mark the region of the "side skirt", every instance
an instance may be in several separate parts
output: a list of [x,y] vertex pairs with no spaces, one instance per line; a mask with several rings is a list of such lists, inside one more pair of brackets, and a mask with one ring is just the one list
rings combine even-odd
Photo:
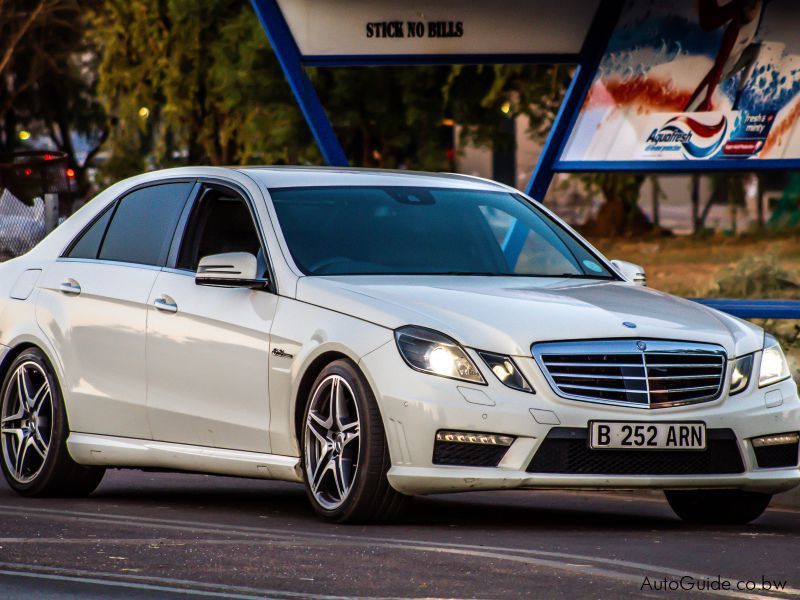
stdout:
[[67,441],[68,450],[73,459],[80,464],[113,467],[146,468],[198,472],[203,473],[302,482],[302,474],[297,457],[285,456],[146,440],[81,433],[71,433]]

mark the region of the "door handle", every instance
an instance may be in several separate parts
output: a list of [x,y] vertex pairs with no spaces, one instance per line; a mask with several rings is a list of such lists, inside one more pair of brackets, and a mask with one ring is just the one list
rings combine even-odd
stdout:
[[82,290],[80,285],[75,280],[70,278],[61,283],[59,287],[59,291],[67,295],[79,295]]
[[164,295],[155,300],[153,303],[154,307],[158,310],[164,312],[174,313],[178,311],[178,307],[174,300],[168,296]]

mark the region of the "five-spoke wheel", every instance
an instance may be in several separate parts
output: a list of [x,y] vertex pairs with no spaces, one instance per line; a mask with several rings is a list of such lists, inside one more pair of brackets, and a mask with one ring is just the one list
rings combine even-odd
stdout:
[[46,356],[37,348],[28,348],[19,353],[6,370],[0,390],[0,444],[2,456],[1,466],[9,485],[19,493],[30,496],[80,496],[92,493],[104,475],[104,468],[78,465],[70,457],[66,444],[69,433],[66,414],[57,378]]
[[391,464],[383,425],[373,392],[357,366],[349,360],[341,359],[327,365],[317,377],[306,400],[302,431],[303,462],[307,494],[318,514],[327,520],[335,522],[376,521],[391,519],[399,513],[406,503],[407,497],[395,491],[388,483],[387,473]]
[[0,424],[3,458],[10,475],[21,484],[29,483],[41,472],[46,460],[52,435],[53,415],[52,396],[49,382],[46,374],[40,365],[31,360],[18,365],[11,375],[11,384],[6,387]]
[[352,487],[353,481],[358,469],[359,455],[359,420],[358,409],[352,387],[339,375],[330,375],[320,383],[314,392],[306,418],[305,452],[306,472],[309,477],[312,492],[320,505],[328,509],[335,509],[344,502]]

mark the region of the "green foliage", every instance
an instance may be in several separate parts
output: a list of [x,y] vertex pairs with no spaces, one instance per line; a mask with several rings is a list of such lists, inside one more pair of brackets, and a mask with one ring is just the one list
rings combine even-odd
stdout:
[[[498,132],[502,130],[502,122],[510,117],[524,115],[529,118],[529,135],[534,139],[544,139],[556,115],[571,75],[571,68],[566,66],[526,65],[485,65],[481,66],[453,66],[443,91],[449,112],[456,121],[469,125],[462,129],[462,143],[470,143],[480,146],[495,147],[498,142]],[[504,105],[508,112],[503,111]]]
[[106,0],[92,15],[94,30],[91,34],[101,53],[99,93],[112,120],[111,157],[105,173],[114,179],[150,167],[163,167],[189,163],[228,164],[317,161],[318,157],[300,113],[250,5],[243,0],[136,0],[132,1]]
[[799,286],[790,275],[780,264],[775,256],[769,255],[755,255],[746,257],[729,267],[721,271],[717,279],[718,296],[722,297],[739,298],[777,298],[796,297]]
[[[182,164],[317,163],[321,160],[283,75],[248,2],[241,0],[104,0],[92,14],[93,40],[100,50],[99,91],[112,122],[109,159],[104,168],[108,178],[116,178],[149,168]],[[493,68],[447,67],[312,69],[308,72],[353,165],[439,170],[452,167],[448,149],[453,147],[452,128],[442,124],[445,117],[474,124],[464,129],[464,141],[496,147],[503,137],[496,135],[509,115],[526,114],[531,118],[531,134],[543,135],[553,118],[569,74],[566,69],[531,66],[505,66]],[[513,110],[504,115],[499,106],[513,98]]]
[[441,67],[415,67],[411,68],[379,68],[317,69],[312,74],[312,79],[344,148],[352,162],[357,165],[391,168],[402,167],[430,170],[439,170],[445,167],[447,157],[445,148],[452,145],[452,140],[447,138],[451,131],[441,125],[445,110],[442,92],[449,70]]

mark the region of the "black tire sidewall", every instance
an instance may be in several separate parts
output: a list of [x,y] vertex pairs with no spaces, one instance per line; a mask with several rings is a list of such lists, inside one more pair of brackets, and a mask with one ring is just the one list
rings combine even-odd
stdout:
[[[381,468],[382,458],[386,444],[384,431],[373,392],[363,375],[351,361],[342,358],[325,367],[316,379],[307,398],[301,426],[301,465],[306,492],[312,505],[319,516],[328,521],[341,522],[350,520],[357,511],[359,506],[377,484],[376,477],[382,478],[386,476]],[[359,414],[359,460],[354,483],[344,503],[335,509],[327,509],[319,504],[311,490],[306,471],[306,423],[313,396],[320,384],[331,375],[341,376],[350,386],[354,394]]]
[[53,417],[52,429],[50,443],[44,466],[39,473],[31,482],[23,484],[15,480],[8,470],[4,457],[0,457],[0,463],[5,477],[11,488],[23,495],[37,495],[43,493],[49,482],[56,476],[56,472],[68,453],[66,446],[66,439],[68,435],[68,424],[60,386],[53,368],[44,353],[34,347],[22,352],[11,364],[6,374],[0,393],[0,402],[5,402],[7,388],[11,383],[12,376],[21,363],[28,362],[33,362],[41,366],[46,375],[50,386]]

